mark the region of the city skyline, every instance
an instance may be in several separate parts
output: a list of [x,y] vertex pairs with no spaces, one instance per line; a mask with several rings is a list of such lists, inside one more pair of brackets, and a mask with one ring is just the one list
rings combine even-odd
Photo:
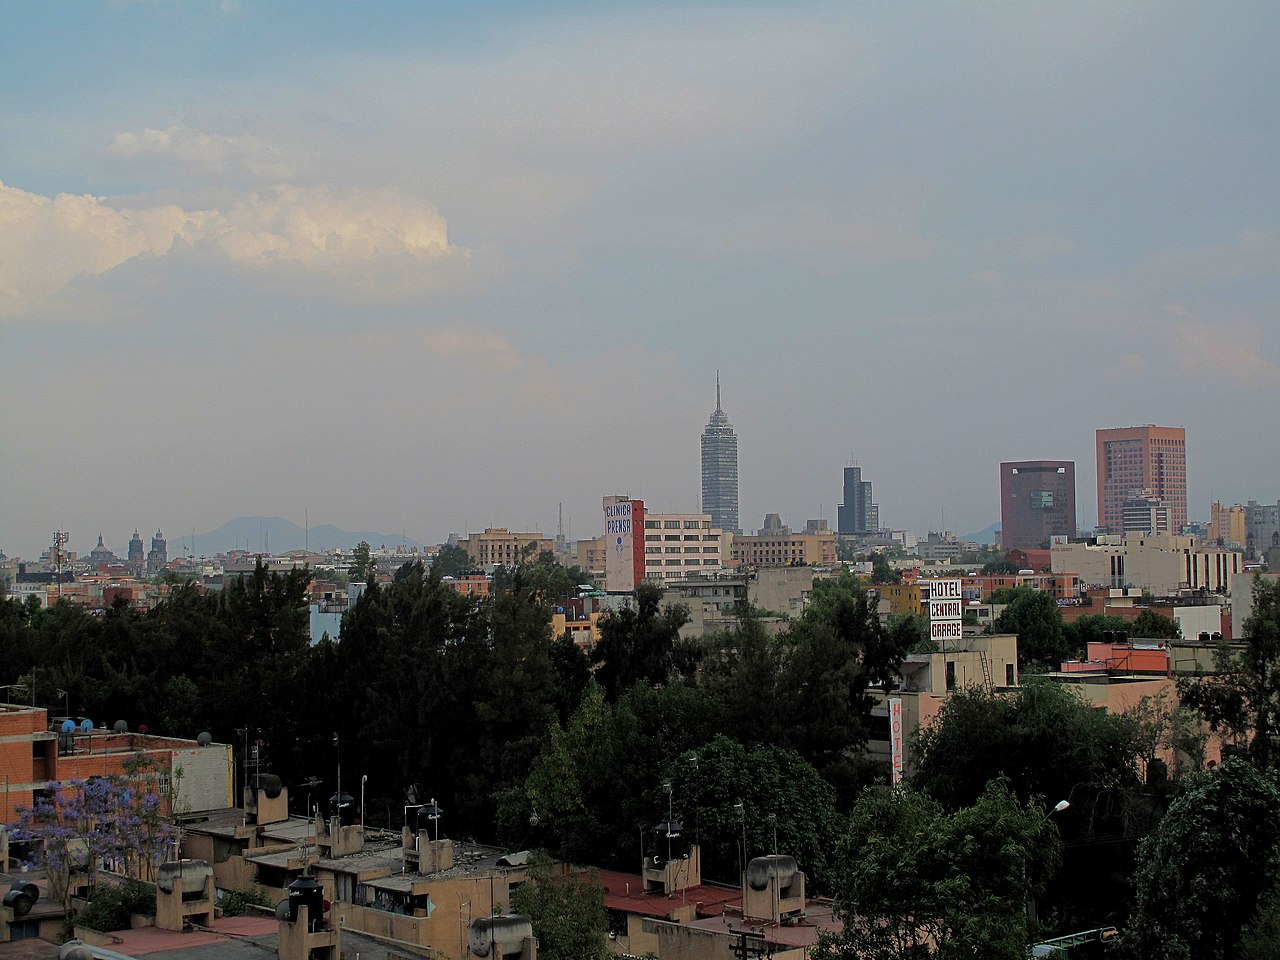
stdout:
[[[27,556],[64,528],[88,551],[100,530],[118,553],[135,527],[183,536],[246,514],[320,518],[348,529],[402,531],[424,543],[488,524],[553,532],[561,502],[576,536],[593,530],[601,494],[624,491],[666,512],[696,511],[701,483],[692,447],[715,368],[725,370],[739,440],[740,518],[835,519],[848,450],[874,475],[881,515],[897,529],[980,531],[999,517],[998,462],[1049,457],[1091,464],[1095,427],[1156,422],[1186,428],[1189,514],[1207,520],[1210,502],[1275,501],[1280,422],[1255,413],[1279,378],[1280,72],[1270,41],[1280,26],[1275,5],[1065,3],[875,8],[822,4],[370,4],[357,16],[339,4],[227,2],[86,4],[70,19],[55,5],[24,5],[7,19],[0,55],[0,445],[0,549]],[[1079,519],[1096,517],[1093,489],[1080,484]],[[1066,417],[1031,416],[1030,408],[1063,407]]]

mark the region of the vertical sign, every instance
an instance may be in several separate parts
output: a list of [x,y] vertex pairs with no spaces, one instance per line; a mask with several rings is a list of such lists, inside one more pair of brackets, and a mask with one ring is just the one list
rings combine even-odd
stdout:
[[606,590],[610,592],[632,592],[644,578],[645,565],[644,540],[644,506],[643,501],[614,496],[604,498],[603,510],[606,562]]
[[899,697],[888,700],[889,712],[891,756],[892,766],[892,783],[896,785],[901,781],[903,773],[903,740],[902,701]]

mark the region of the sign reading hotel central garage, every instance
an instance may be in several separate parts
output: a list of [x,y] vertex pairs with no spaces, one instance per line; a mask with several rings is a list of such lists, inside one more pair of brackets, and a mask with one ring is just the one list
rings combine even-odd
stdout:
[[903,702],[899,697],[888,700],[889,712],[891,757],[892,765],[892,783],[897,784],[901,781],[903,772],[903,737],[902,706]]
[[964,603],[963,598],[962,581],[957,579],[928,580],[930,590],[929,599],[930,637],[934,642],[959,641],[963,636],[962,620]]

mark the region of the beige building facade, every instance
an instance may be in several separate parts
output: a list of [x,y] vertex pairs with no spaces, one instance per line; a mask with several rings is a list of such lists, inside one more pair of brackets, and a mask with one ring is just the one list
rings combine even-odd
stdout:
[[1083,585],[1114,588],[1131,587],[1147,590],[1157,596],[1171,596],[1187,591],[1231,592],[1233,578],[1242,571],[1243,554],[1238,551],[1202,544],[1192,537],[1169,534],[1154,536],[1132,534],[1125,536],[1103,536],[1091,542],[1055,543],[1050,552],[1053,573],[1076,573]]

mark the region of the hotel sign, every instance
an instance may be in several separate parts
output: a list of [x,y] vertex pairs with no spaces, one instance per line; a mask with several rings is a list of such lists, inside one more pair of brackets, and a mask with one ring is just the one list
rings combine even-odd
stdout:
[[958,641],[963,637],[962,621],[964,604],[963,598],[962,581],[957,579],[928,580],[930,588],[929,609],[931,639],[940,645],[949,640]]
[[902,779],[904,763],[903,750],[903,731],[902,708],[903,701],[899,698],[888,700],[889,712],[891,757],[892,763],[892,782],[897,785]]

